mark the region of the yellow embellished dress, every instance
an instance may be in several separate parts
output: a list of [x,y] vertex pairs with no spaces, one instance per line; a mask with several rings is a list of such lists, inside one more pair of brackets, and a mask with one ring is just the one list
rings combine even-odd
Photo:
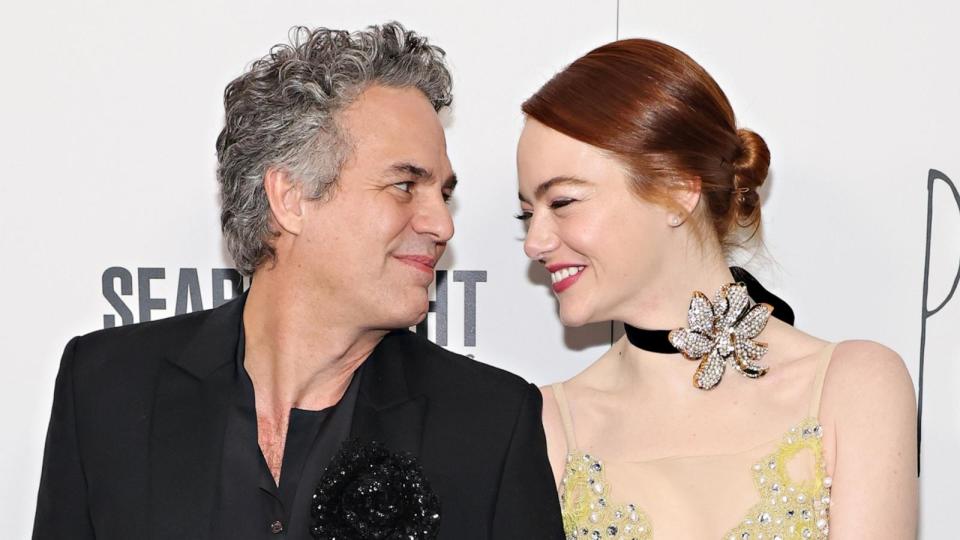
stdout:
[[685,537],[724,540],[787,540],[824,539],[828,537],[831,480],[826,473],[821,441],[822,429],[817,418],[823,382],[834,346],[830,344],[817,354],[817,372],[807,418],[800,418],[777,439],[735,454],[672,457],[640,462],[608,462],[577,448],[569,406],[561,383],[554,384],[553,389],[560,411],[569,450],[560,492],[565,533],[568,540],[673,540],[657,535],[658,523],[681,528]]

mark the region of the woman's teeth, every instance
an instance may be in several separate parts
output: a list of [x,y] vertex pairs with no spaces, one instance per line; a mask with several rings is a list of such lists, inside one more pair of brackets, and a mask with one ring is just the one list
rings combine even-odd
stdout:
[[556,283],[561,281],[569,277],[577,274],[582,271],[586,267],[582,266],[574,266],[572,267],[567,267],[551,273],[552,283]]

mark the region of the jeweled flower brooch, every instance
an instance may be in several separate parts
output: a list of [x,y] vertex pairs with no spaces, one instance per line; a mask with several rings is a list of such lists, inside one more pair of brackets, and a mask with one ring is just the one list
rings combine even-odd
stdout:
[[729,362],[746,377],[755,378],[763,376],[769,369],[756,362],[768,351],[767,344],[753,340],[764,330],[773,309],[768,303],[755,304],[749,296],[745,285],[741,283],[732,283],[724,286],[717,292],[712,302],[700,291],[694,291],[688,312],[688,327],[670,331],[669,342],[689,360],[699,360],[700,364],[693,378],[693,386],[705,390],[711,389],[719,383]]
[[438,498],[431,489],[415,457],[407,453],[393,453],[379,443],[351,440],[344,443],[325,471],[314,492],[311,513],[313,520],[310,534],[318,540],[429,540],[437,537],[440,521],[440,506]]

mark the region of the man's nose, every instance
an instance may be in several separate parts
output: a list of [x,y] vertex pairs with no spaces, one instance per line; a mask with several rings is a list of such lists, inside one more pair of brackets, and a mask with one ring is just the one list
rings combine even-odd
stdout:
[[432,236],[437,243],[444,243],[450,240],[454,233],[454,226],[449,207],[444,201],[442,195],[426,199],[420,204],[412,221],[412,226],[415,232]]

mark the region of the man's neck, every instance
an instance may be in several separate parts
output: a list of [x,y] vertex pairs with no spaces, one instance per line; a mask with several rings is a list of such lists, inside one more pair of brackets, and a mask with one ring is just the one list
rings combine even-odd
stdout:
[[383,330],[371,330],[344,322],[340,313],[329,307],[336,304],[308,296],[269,276],[259,277],[251,284],[244,310],[245,356],[244,366],[251,378],[255,392],[258,417],[281,420],[293,407],[317,411],[337,403],[343,395],[355,371],[366,359],[387,332]]

